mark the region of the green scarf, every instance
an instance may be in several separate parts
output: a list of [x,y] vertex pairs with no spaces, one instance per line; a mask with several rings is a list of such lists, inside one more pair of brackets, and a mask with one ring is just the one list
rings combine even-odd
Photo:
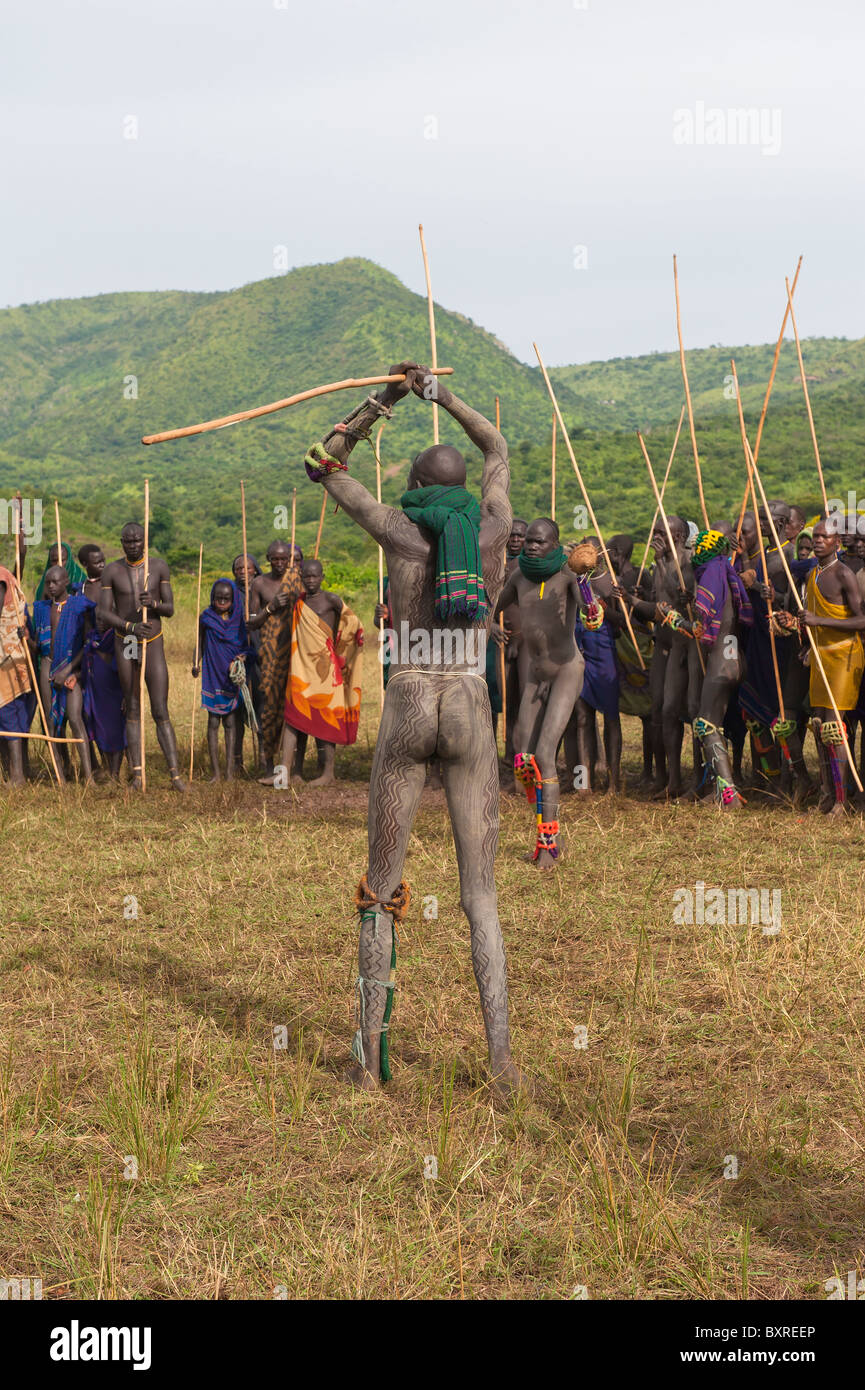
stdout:
[[526,578],[539,582],[547,580],[560,571],[566,562],[566,556],[563,547],[559,545],[545,557],[527,557],[523,551],[518,557],[520,570]]
[[[68,543],[62,542],[61,547],[62,559],[59,563],[66,571],[69,580],[68,589],[70,594],[76,591],[74,586],[82,587],[87,578],[87,574],[73,557]],[[41,599],[44,595],[45,576],[49,567],[47,562],[36,590],[35,599]]]
[[487,616],[488,606],[483,580],[479,540],[480,506],[474,497],[462,486],[431,485],[410,490],[401,495],[400,504],[408,519],[432,532],[438,539],[436,563],[435,615],[442,620],[460,617],[470,622],[483,622]]

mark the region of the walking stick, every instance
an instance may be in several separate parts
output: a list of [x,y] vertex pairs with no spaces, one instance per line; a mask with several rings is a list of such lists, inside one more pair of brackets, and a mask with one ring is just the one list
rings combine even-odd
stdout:
[[292,496],[292,519],[291,542],[291,557],[290,568],[295,569],[295,548],[296,526],[296,506],[297,490],[295,486]]
[[[200,546],[196,611],[196,630],[194,666],[196,669],[199,664],[200,607],[203,555],[203,541]],[[191,727],[191,739],[189,773],[189,780],[192,781],[194,758],[194,731],[197,702],[196,697],[196,680],[194,676],[193,681]]]
[[[850,749],[845,725],[842,719],[824,668],[817,643],[809,627],[805,625],[804,630],[809,639],[811,649],[827,691],[834,714],[840,728],[849,766],[859,791],[863,792],[863,786],[857,771]],[[748,445],[748,453],[753,474],[758,486],[774,541],[782,560],[791,590],[795,599],[800,613],[805,611],[798,589],[788,565],[767,500],[755,459]]]
[[57,553],[57,564],[63,567],[62,547],[60,521],[59,512],[59,501],[55,498],[54,506],[55,510],[56,535]]
[[[757,528],[759,550],[765,582],[770,583],[765,555],[765,549],[761,527],[759,523],[758,511],[752,471],[749,458],[750,449],[745,424],[738,378],[735,361],[731,358],[731,367],[735,386],[740,428]],[[772,600],[768,599],[768,621],[771,652],[779,706],[779,717],[783,722],[786,718],[777,656],[776,641],[773,625]]]
[[696,439],[692,405],[686,366],[682,331],[676,256],[674,254],[673,261],[677,329],[681,370],[689,419],[690,433],[694,460],[697,477],[700,500],[705,529],[709,530],[709,522],[703,490],[703,485]]
[[[431,369],[433,374],[437,374],[437,353],[434,309],[428,260],[423,229],[423,225],[419,223],[419,231],[426,283],[427,294],[431,354]],[[439,444],[439,431],[438,406],[433,399],[433,422],[434,444]]]
[[[537,344],[533,343],[534,347],[554,409],[556,417],[584,498],[585,504],[598,540],[612,582],[615,577],[615,573],[611,564],[601,530],[598,523],[571,444],[551,382]],[[635,637],[628,608],[624,600],[620,598],[619,601],[628,631],[642,670],[646,669],[643,657]]]
[[[142,652],[140,668],[139,692],[141,750],[141,787],[142,793],[146,792],[146,754],[145,749],[146,739],[144,705],[146,687],[145,680],[146,674],[147,638],[142,640]],[[144,568],[142,584],[141,598],[147,593],[149,578],[149,479],[145,479],[144,522]],[[147,621],[147,610],[142,606],[142,621]]]

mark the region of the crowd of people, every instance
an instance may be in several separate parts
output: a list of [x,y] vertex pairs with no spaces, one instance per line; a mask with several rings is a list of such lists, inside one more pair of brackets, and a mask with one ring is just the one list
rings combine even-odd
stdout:
[[[122,556],[108,564],[100,546],[86,543],[74,558],[68,544],[52,545],[31,609],[21,586],[28,551],[20,533],[15,574],[0,565],[0,763],[7,783],[16,786],[39,774],[28,753],[32,737],[47,741],[54,773],[61,784],[77,773],[84,782],[119,780],[125,756],[130,787],[142,787],[142,701],[145,690],[173,789],[184,790],[175,730],[168,709],[169,678],[162,624],[175,613],[169,566],[158,556],[145,556],[144,527],[130,522],[121,533]],[[302,550],[277,539],[268,549],[269,572],[263,572],[252,554],[236,556],[231,575],[213,583],[208,606],[199,615],[193,678],[201,677],[201,704],[207,714],[207,743],[212,781],[230,780],[245,770],[244,737],[247,728],[253,735],[259,781],[286,787],[302,766],[308,735],[317,738],[320,785],[333,781],[335,745],[355,742],[359,718],[363,630],[355,614],[336,594],[322,589],[323,569],[319,559],[303,559]],[[224,731],[225,767],[221,766],[219,729]]]
[[[539,820],[535,859],[547,867],[556,860],[560,790],[622,792],[622,715],[641,720],[642,766],[638,789],[656,799],[701,798],[732,810],[753,797],[815,803],[825,813],[840,814],[865,802],[851,763],[859,733],[858,779],[865,781],[865,657],[860,633],[865,626],[865,538],[830,514],[809,523],[803,508],[778,500],[703,530],[675,515],[658,515],[639,571],[631,534],[615,534],[605,548],[595,536],[563,547],[555,521],[513,519],[507,546],[505,584],[491,620],[485,672],[494,722],[504,713],[502,789],[524,788]],[[185,787],[170,710],[162,623],[175,612],[168,565],[154,555],[144,576],[144,528],[132,522],[121,532],[122,557],[109,563],[98,545],[51,547],[31,608],[21,586],[27,550],[20,540],[16,575],[0,566],[0,758],[6,781],[17,786],[33,775],[28,738],[42,716],[57,779],[119,780],[125,757],[131,787],[141,787],[142,694],[145,689],[173,788]],[[282,788],[301,775],[308,736],[317,739],[318,786],[333,782],[335,747],[355,742],[360,711],[363,628],[347,603],[323,585],[323,564],[278,539],[269,546],[265,572],[251,554],[235,556],[231,574],[216,581],[199,619],[193,677],[200,677],[211,780],[246,774],[245,733],[252,733],[254,772],[262,784]],[[393,620],[386,578],[374,625],[389,631]],[[819,782],[809,772],[804,749],[808,730],[813,732]],[[685,728],[692,730],[693,774],[682,770]],[[384,639],[384,684],[391,664]]]
[[[865,780],[865,655],[860,634],[865,627],[865,545],[855,517],[829,512],[808,523],[804,509],[774,499],[762,508],[702,529],[675,515],[657,516],[649,544],[650,563],[635,568],[631,535],[613,535],[605,552],[595,536],[564,549],[555,522],[514,520],[508,547],[508,574],[493,635],[505,642],[505,703],[520,714],[508,729],[507,777],[513,755],[517,777],[538,809],[538,858],[555,860],[559,782],[555,754],[562,743],[575,790],[592,791],[604,777],[609,791],[622,790],[622,714],[642,720],[642,783],[656,799],[696,798],[733,810],[753,796],[803,804],[813,799],[822,812],[840,816],[863,801],[852,760],[859,731],[859,781]],[[813,732],[820,783],[809,773],[804,749],[808,729]],[[685,728],[692,731],[693,777],[685,781],[682,754]],[[742,760],[749,743],[751,766],[747,782]]]

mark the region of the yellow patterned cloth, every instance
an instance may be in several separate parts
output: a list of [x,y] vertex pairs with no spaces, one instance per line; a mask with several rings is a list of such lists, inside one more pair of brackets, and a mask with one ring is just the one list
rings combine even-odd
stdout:
[[11,572],[0,566],[0,582],[6,585],[4,605],[0,611],[0,709],[31,689],[31,684],[23,645],[17,631],[18,625],[14,595],[18,600],[18,611],[23,619],[25,603],[23,592]]
[[[852,710],[856,705],[865,662],[865,652],[859,632],[848,633],[831,627],[812,627],[811,631],[816,643],[838,711]],[[843,619],[851,616],[846,606],[832,603],[824,598],[817,583],[817,568],[809,571],[806,594],[806,607],[817,616]],[[809,697],[812,708],[830,708],[832,703],[818,665],[812,654]]]
[[293,728],[334,744],[351,744],[356,742],[360,709],[363,630],[357,617],[347,605],[343,604],[335,639],[331,627],[301,599],[294,604],[289,678],[286,691],[285,722]]

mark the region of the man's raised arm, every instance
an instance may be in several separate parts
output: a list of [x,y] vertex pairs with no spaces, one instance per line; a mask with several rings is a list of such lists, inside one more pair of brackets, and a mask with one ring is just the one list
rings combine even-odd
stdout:
[[307,473],[312,480],[321,482],[342,509],[380,543],[386,538],[388,521],[395,509],[380,503],[357,479],[350,477],[346,471],[348,458],[358,440],[368,438],[373,426],[381,418],[390,418],[393,404],[411,392],[412,371],[421,371],[409,362],[390,367],[390,375],[406,373],[406,381],[402,383],[389,383],[376,395],[371,395],[325,437],[320,445],[313,446],[306,458]]

